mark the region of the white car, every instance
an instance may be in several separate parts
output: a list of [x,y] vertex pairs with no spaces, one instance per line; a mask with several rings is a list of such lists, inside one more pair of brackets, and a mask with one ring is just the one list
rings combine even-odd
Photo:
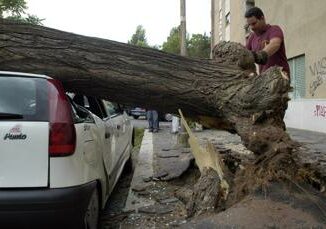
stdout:
[[74,103],[66,94],[60,82],[47,76],[22,73],[0,72],[0,222],[1,228],[9,228],[21,226],[27,228],[73,228],[97,228],[99,211],[103,208],[131,153],[133,128],[127,115],[121,112],[112,102],[82,96],[92,112]]

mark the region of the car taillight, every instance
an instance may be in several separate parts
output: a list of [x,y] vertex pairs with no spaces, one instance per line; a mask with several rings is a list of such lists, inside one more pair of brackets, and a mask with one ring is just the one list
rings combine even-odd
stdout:
[[52,79],[48,79],[49,103],[49,118],[50,124],[49,147],[49,156],[67,156],[73,154],[75,150],[76,142],[76,133],[75,128],[72,117],[71,106],[66,95],[62,85],[59,81]]

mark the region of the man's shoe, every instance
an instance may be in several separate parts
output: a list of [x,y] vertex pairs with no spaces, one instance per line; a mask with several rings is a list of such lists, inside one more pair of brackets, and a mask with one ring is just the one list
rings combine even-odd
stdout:
[[156,129],[154,129],[153,132],[156,133],[159,131]]
[[149,129],[149,132],[153,132],[153,129]]

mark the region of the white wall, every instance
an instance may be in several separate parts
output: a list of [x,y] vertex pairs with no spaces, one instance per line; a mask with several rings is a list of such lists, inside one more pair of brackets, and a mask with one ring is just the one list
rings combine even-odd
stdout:
[[289,101],[288,108],[284,120],[287,127],[289,127],[308,130],[326,133],[326,99],[303,99],[301,100]]

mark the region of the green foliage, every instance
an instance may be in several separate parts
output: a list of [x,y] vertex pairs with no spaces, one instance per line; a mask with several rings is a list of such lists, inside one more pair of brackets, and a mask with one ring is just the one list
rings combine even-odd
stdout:
[[42,21],[45,19],[41,19],[34,15],[29,15],[29,13],[27,17],[17,16],[18,15],[14,16],[9,16],[5,18],[7,19],[14,20],[20,22],[32,24],[37,25],[42,25]]
[[149,46],[147,42],[146,36],[146,32],[142,25],[138,25],[136,29],[136,32],[132,35],[131,40],[128,41],[128,44],[132,44],[138,46],[145,47],[149,47]]
[[[186,40],[187,49],[188,53],[188,56],[192,57],[201,58],[209,58],[210,54],[210,37],[205,34],[204,35],[200,34],[193,34],[190,39],[188,34]],[[178,27],[173,27],[171,30],[166,42],[163,43],[162,47],[162,51],[163,51],[175,54],[180,54],[180,28]]]
[[193,34],[191,38],[188,42],[188,48],[187,46],[188,51],[188,55],[191,57],[204,58],[209,58],[210,56],[210,51],[211,47],[210,42],[210,37],[208,37],[205,33],[204,35],[200,34]]
[[135,126],[134,131],[134,147],[138,149],[139,150],[141,146],[141,143],[143,138],[144,132],[144,128],[136,128]]
[[162,47],[162,51],[164,51],[170,53],[176,54],[180,54],[180,27],[173,27],[170,32],[170,34],[167,39],[167,41],[163,43]]
[[[176,54],[180,54],[180,26],[172,28],[168,37],[161,47],[157,46],[150,46],[147,42],[145,29],[141,25],[137,25],[136,32],[132,35],[131,40],[128,41],[128,44],[132,44],[138,46],[145,47],[149,47],[157,49],[161,49],[163,51],[170,53]],[[192,57],[201,58],[209,58],[210,54],[210,37],[205,34],[193,34],[190,39],[188,33],[186,37],[186,41],[188,56]]]
[[23,14],[27,8],[27,6],[25,0],[0,0],[0,15],[2,19],[4,16],[4,14],[8,14],[10,16],[21,16],[21,14]]
[[22,22],[33,24],[37,24],[40,25],[44,19],[41,19],[34,15],[29,15],[28,13],[26,17],[22,15],[26,15],[27,4],[26,4],[25,0],[0,0],[0,18],[5,18],[17,21]]

